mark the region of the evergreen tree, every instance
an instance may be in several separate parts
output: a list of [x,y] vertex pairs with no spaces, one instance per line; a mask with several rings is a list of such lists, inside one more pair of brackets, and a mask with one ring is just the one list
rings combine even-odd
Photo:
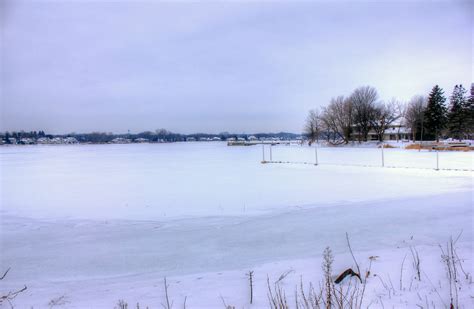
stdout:
[[445,127],[447,122],[447,109],[445,105],[446,98],[444,97],[444,93],[442,89],[437,85],[432,89],[428,99],[428,103],[427,107],[425,111],[425,126],[427,130],[431,135],[435,137],[436,141],[439,141],[439,137],[442,131]]
[[5,143],[7,144],[11,144],[10,140],[10,136],[11,137],[9,132],[7,131],[5,134]]
[[469,139],[473,138],[474,134],[474,82],[471,86],[470,96],[468,100],[466,100],[466,105],[465,110],[467,111],[467,115],[466,120],[467,121],[466,125],[467,135],[468,139]]
[[469,114],[467,109],[468,107],[466,95],[466,89],[461,85],[456,85],[450,98],[450,107],[448,115],[448,122],[447,126],[449,131],[450,136],[457,139],[462,139],[467,132],[468,118]]

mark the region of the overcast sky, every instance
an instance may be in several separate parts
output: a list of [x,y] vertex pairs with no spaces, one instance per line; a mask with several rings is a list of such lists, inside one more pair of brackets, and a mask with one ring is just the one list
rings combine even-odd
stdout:
[[205,1],[35,1],[0,0],[1,44],[1,117],[0,130],[43,130],[52,133],[103,131],[110,132],[135,132],[165,128],[180,133],[229,131],[240,133],[279,131],[301,132],[308,109],[327,104],[332,96],[347,95],[358,86],[371,85],[377,88],[382,99],[398,98],[405,101],[415,94],[427,94],[434,84],[439,84],[448,96],[454,85],[461,82],[468,89],[472,80],[473,7],[469,2],[397,1],[258,1],[235,1],[231,2]]

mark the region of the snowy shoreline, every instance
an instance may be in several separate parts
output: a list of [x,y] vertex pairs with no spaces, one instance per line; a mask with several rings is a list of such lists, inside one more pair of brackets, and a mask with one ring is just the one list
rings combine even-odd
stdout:
[[[50,299],[65,295],[69,301],[66,308],[94,307],[111,309],[118,299],[158,306],[162,290],[161,280],[166,276],[177,299],[188,295],[189,308],[215,308],[221,305],[219,295],[224,295],[228,302],[238,306],[246,304],[245,273],[253,269],[256,274],[256,283],[262,293],[267,275],[274,278],[289,269],[297,269],[286,286],[291,291],[301,276],[316,281],[320,278],[320,257],[323,249],[328,246],[332,247],[336,260],[335,272],[340,272],[346,267],[353,267],[346,245],[344,233],[349,230],[355,254],[361,258],[373,255],[381,256],[382,263],[377,273],[386,276],[385,272],[391,273],[392,264],[399,265],[404,257],[398,251],[414,246],[424,249],[423,265],[432,260],[427,268],[432,273],[442,268],[442,263],[435,263],[440,251],[436,244],[443,244],[463,231],[461,251],[466,261],[472,260],[471,199],[473,193],[469,191],[410,200],[417,208],[407,206],[407,200],[384,201],[382,209],[379,202],[368,205],[344,205],[312,208],[281,213],[246,217],[186,219],[168,222],[118,221],[107,222],[75,220],[55,221],[40,221],[2,215],[4,245],[7,249],[1,264],[13,267],[8,279],[3,282],[5,289],[12,289],[26,283],[30,289],[17,299],[17,304],[41,308]],[[266,307],[266,292],[256,298],[255,308]],[[243,286],[220,287],[224,282],[234,282]],[[98,294],[87,301],[83,298],[95,289]],[[429,211],[429,215],[421,220],[419,216]],[[431,289],[425,285],[422,289],[432,294]],[[337,219],[332,213],[345,214]],[[456,197],[457,205],[449,204]],[[386,213],[391,213],[389,221]],[[378,286],[371,282],[374,289]]]

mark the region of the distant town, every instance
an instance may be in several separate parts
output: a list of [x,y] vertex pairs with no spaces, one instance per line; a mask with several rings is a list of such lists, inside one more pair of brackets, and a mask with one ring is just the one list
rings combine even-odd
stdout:
[[134,133],[119,134],[96,132],[90,133],[48,134],[43,131],[32,131],[6,132],[0,133],[0,145],[30,145],[41,144],[45,145],[72,144],[118,144],[141,143],[168,143],[172,142],[227,141],[227,142],[234,141],[273,141],[306,140],[303,135],[285,132],[275,133],[235,134],[224,132],[217,134],[198,133],[185,135],[185,134],[174,133],[164,129],[160,129],[153,132],[149,131],[133,134]]

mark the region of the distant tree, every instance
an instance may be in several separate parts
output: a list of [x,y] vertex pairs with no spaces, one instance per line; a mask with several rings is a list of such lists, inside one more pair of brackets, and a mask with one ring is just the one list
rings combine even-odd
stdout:
[[115,136],[111,133],[99,132],[91,132],[93,133],[85,134],[84,136],[85,140],[92,143],[107,143],[111,141],[114,137]]
[[374,113],[375,109],[378,99],[378,94],[375,88],[368,86],[356,88],[349,98],[352,107],[352,111],[353,123],[358,135],[359,142],[363,141],[367,141],[369,132],[372,124],[374,120]]
[[455,85],[453,92],[450,98],[450,103],[448,117],[448,121],[447,125],[450,136],[457,139],[461,139],[467,134],[468,130],[469,113],[468,108],[468,100],[466,97],[467,90],[461,85]]
[[162,140],[166,141],[170,140],[170,136],[169,136],[171,132],[167,131],[168,130],[161,128],[163,129],[159,129],[155,130],[155,134],[156,134],[158,140]]
[[400,137],[400,132],[401,134],[402,129],[409,127],[408,126],[406,118],[407,110],[407,104],[403,103],[400,102],[397,106],[397,112],[399,115],[399,124],[400,124],[397,129],[397,143],[398,141],[398,137]]
[[405,116],[406,126],[410,128],[412,135],[413,142],[414,140],[415,142],[417,134],[419,134],[421,140],[421,135],[423,123],[424,113],[427,103],[427,98],[423,96],[418,95],[413,97],[412,97],[407,106]]
[[141,132],[137,134],[136,133],[136,138],[142,138],[149,139],[151,140],[153,136],[153,132],[149,131],[143,131],[145,132]]
[[467,118],[467,124],[468,138],[471,139],[474,137],[474,83],[472,84],[471,85],[471,95],[470,95],[468,100],[467,101],[467,106],[466,108],[469,116]]
[[371,120],[371,126],[377,135],[379,141],[381,142],[384,140],[384,136],[385,132],[389,126],[401,117],[400,112],[399,114],[400,109],[399,107],[400,103],[393,98],[392,100],[386,103],[378,103],[374,108],[373,116]]
[[309,140],[309,144],[311,145],[314,141],[319,142],[319,138],[322,130],[322,123],[321,116],[319,110],[315,109],[311,110],[310,110],[308,115],[306,121],[304,129],[304,133],[308,136]]
[[6,144],[10,144],[11,143],[10,141],[10,137],[11,137],[9,132],[7,131],[5,134],[5,142]]
[[336,144],[349,143],[352,131],[352,106],[351,101],[347,99],[342,96],[335,97],[337,98],[332,98],[330,104],[323,109],[322,119],[325,125],[331,133],[333,137],[333,143]]
[[171,132],[169,132],[165,129],[161,128],[163,129],[159,129],[155,130],[156,134],[160,136],[165,136],[169,134]]
[[425,126],[428,132],[438,141],[442,131],[445,127],[447,122],[447,109],[445,105],[446,98],[444,97],[444,93],[442,89],[437,85],[432,89],[428,99],[428,103],[427,107],[425,111]]

